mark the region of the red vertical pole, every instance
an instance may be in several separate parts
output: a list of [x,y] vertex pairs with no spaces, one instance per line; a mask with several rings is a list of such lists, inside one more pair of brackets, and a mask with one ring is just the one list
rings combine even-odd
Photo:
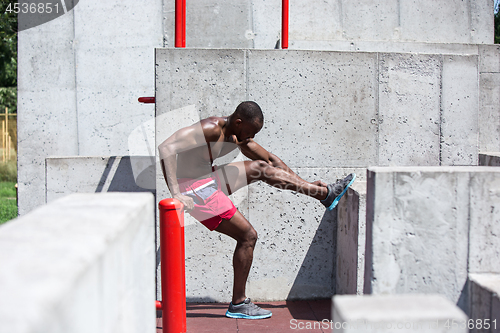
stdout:
[[182,47],[185,48],[186,46],[186,0],[181,0],[183,1],[182,6],[183,10],[182,8]]
[[282,49],[288,49],[289,19],[289,0],[282,0],[282,34],[281,38],[282,40],[281,45],[282,43]]
[[186,47],[185,46],[186,21],[186,0],[175,0],[175,47],[182,48]]
[[183,204],[175,199],[170,198],[159,201],[160,223],[160,240],[161,262],[162,311],[163,333],[182,333],[186,332],[186,303],[185,272],[184,231],[184,219]]

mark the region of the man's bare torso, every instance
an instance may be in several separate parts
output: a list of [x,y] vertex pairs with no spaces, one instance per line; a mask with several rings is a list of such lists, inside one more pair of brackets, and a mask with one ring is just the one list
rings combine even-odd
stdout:
[[[201,127],[206,137],[210,142],[204,145],[182,152],[177,155],[177,178],[189,178],[193,179],[198,178],[206,178],[212,171],[212,162],[217,158],[225,155],[236,149],[237,145],[232,142],[231,137],[226,138],[224,134],[224,127],[226,124],[226,119],[221,117],[211,117],[200,121]],[[210,149],[209,151],[208,144],[210,144]]]

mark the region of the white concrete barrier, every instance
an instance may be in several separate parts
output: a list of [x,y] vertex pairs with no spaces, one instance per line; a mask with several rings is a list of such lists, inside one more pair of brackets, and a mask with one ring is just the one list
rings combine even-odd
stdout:
[[456,303],[468,313],[468,291],[466,285],[468,273],[500,273],[500,211],[494,207],[500,207],[500,168],[482,167],[373,167],[368,169],[367,178],[367,234],[365,276],[365,293],[381,294],[386,293],[439,293]]
[[472,320],[470,332],[496,332],[500,331],[500,274],[483,273],[481,274],[469,274],[469,280],[471,293],[470,302],[470,317]]
[[332,302],[332,321],[330,325],[333,332],[352,333],[365,333],[372,332],[381,333],[398,332],[455,333],[463,333],[468,332],[467,325],[467,317],[454,303],[439,295],[431,295],[413,294],[409,295],[376,295],[356,296],[344,295],[334,296]]
[[145,193],[126,194],[122,193],[107,193],[103,194],[73,194],[37,209],[0,227],[0,333],[50,332],[55,333],[79,332],[83,333],[110,332],[155,332],[155,277],[154,218],[153,195]]

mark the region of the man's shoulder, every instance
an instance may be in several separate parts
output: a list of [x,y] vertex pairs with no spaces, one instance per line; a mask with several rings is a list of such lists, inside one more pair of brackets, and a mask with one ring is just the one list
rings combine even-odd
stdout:
[[209,117],[200,121],[202,128],[206,138],[211,138],[209,139],[217,138],[221,135],[225,120],[221,117]]

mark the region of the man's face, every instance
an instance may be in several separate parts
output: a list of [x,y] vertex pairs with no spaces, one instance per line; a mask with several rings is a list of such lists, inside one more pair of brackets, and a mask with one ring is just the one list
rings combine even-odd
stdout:
[[240,130],[238,134],[236,135],[237,139],[241,142],[246,140],[249,139],[253,139],[257,133],[261,130],[263,124],[256,122],[246,122],[242,121],[240,124]]

